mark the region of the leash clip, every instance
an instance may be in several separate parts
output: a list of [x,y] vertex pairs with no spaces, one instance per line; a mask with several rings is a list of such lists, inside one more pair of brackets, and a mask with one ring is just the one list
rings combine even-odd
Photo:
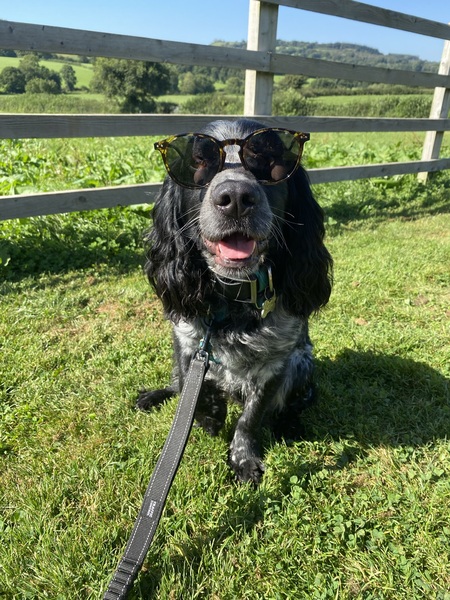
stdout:
[[194,356],[197,360],[202,360],[205,364],[206,368],[209,367],[210,347],[211,349],[210,342],[212,331],[212,322],[208,324],[205,323],[206,327],[206,331],[204,337],[200,339],[198,348]]

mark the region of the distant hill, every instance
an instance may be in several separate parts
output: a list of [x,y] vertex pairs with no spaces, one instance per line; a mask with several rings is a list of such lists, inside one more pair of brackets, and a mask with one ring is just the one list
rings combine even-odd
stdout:
[[[425,61],[416,56],[404,54],[383,54],[379,50],[366,46],[348,43],[329,43],[325,44],[296,41],[289,41],[277,40],[276,52],[296,56],[369,66],[419,71],[437,72],[439,64],[435,62]],[[245,48],[247,42],[224,42],[219,40],[212,43],[216,45]]]

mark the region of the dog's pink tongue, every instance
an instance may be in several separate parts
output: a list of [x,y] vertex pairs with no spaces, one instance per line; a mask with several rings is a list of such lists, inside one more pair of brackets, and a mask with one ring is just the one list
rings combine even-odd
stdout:
[[242,260],[251,257],[254,251],[256,245],[255,241],[241,234],[234,234],[229,236],[218,242],[219,251],[222,256],[230,260]]

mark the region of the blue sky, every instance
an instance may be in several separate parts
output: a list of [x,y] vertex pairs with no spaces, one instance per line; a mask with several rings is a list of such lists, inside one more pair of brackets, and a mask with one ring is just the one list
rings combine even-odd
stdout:
[[[105,2],[98,0],[19,0],[8,2],[4,0],[0,9],[0,19],[21,22],[68,27],[178,41],[208,44],[217,39],[229,41],[240,41],[247,39],[248,15],[248,0],[127,0],[111,0]],[[348,20],[280,6],[277,37],[281,39],[314,42],[348,42],[367,45],[378,49],[384,53],[399,53],[412,54],[427,60],[440,61],[443,45],[442,40]],[[443,0],[370,0],[370,4],[446,23],[450,22],[450,2]]]

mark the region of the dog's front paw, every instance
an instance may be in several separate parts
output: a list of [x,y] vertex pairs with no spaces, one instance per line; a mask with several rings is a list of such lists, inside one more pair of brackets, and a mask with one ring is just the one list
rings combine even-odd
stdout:
[[166,401],[175,395],[175,391],[172,388],[169,387],[150,391],[146,390],[140,390],[136,403],[135,408],[139,410],[147,411],[159,406]]
[[230,452],[228,462],[231,468],[234,472],[237,480],[242,483],[253,483],[255,486],[259,484],[265,471],[265,467],[261,459],[257,456],[252,455],[250,456],[240,456],[239,453],[234,453]]

